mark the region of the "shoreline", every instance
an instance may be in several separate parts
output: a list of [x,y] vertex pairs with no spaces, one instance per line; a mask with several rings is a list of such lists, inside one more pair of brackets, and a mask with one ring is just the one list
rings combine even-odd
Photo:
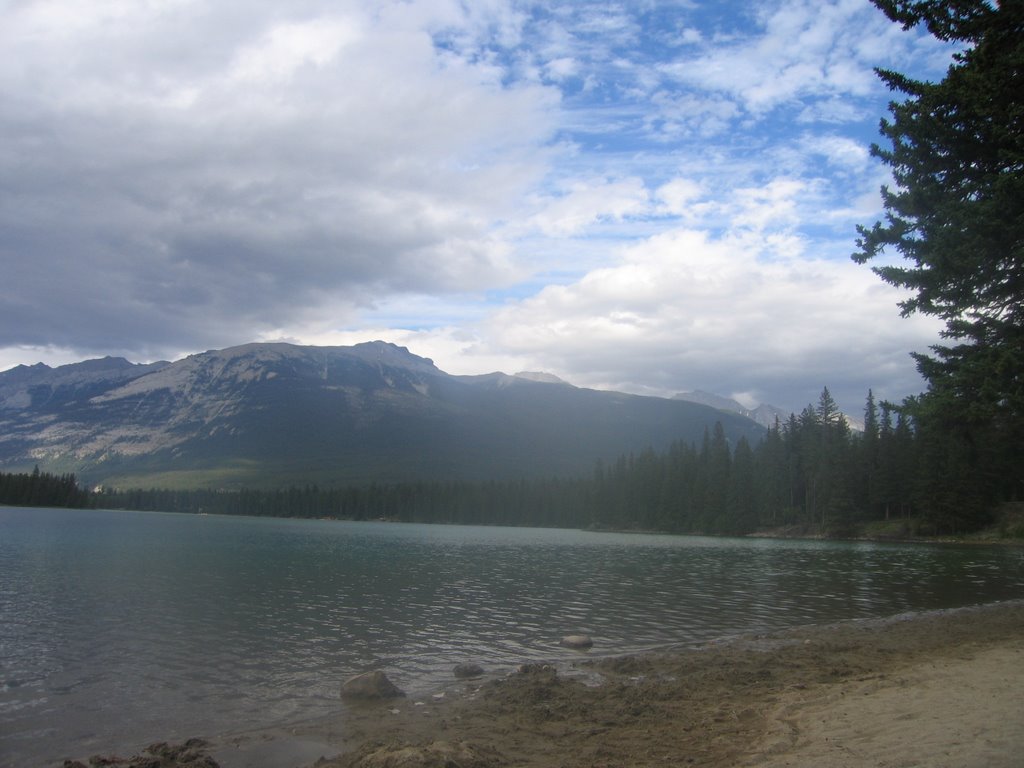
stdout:
[[459,768],[692,765],[809,768],[813,766],[911,765],[1011,767],[1024,746],[1024,599],[967,607],[802,627],[770,633],[732,637],[698,646],[629,656],[587,657],[559,665],[529,664],[514,672],[452,683],[431,695],[346,706],[330,719],[235,736],[209,745],[208,754],[224,768],[412,768],[446,764]]
[[[969,533],[955,534],[917,534],[903,531],[896,533],[877,527],[884,521],[876,521],[872,524],[859,524],[844,535],[834,535],[821,530],[816,524],[763,528],[744,533],[716,533],[636,528],[611,528],[590,526],[568,527],[550,526],[552,530],[570,530],[588,533],[629,534],[658,536],[755,539],[774,539],[792,541],[869,543],[884,544],[998,546],[1024,548],[1024,531],[1014,535],[1002,534],[993,526]],[[89,507],[101,511],[154,513],[161,514],[236,517],[250,517],[255,519],[302,520],[333,522],[364,523],[379,523],[399,525],[412,525],[547,529],[549,526],[476,523],[464,523],[442,520],[426,522],[417,522],[390,517],[367,519],[321,515],[256,515],[216,512],[169,510],[142,510],[118,507]],[[895,519],[884,523],[897,527],[907,526],[915,530],[921,522],[916,519]]]

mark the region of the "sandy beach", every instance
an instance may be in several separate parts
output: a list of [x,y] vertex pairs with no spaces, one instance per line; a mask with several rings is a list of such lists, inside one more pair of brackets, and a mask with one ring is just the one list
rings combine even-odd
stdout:
[[1024,760],[1024,601],[807,628],[768,635],[738,637],[699,648],[636,657],[592,658],[585,654],[566,666],[534,665],[452,686],[431,696],[349,707],[333,722],[308,725],[282,733],[237,738],[233,744],[217,744],[212,754],[223,767],[299,765],[318,749],[325,759],[304,763],[322,768],[378,768],[528,766],[761,766],[773,768],[821,766],[899,768],[914,766],[1011,768]]
[[276,731],[237,735],[147,766],[196,766],[209,757],[225,768],[423,768],[430,766],[465,768],[588,766],[595,768],[663,766],[853,767],[1008,768],[1024,765],[1024,600],[963,609],[802,628],[779,633],[738,637],[697,648],[640,656],[600,658],[582,652],[574,662],[498,671],[429,695],[340,708],[337,718]]

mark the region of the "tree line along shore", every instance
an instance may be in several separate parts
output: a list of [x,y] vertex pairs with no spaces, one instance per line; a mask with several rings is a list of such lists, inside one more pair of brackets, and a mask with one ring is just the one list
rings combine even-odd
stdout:
[[863,432],[852,431],[826,388],[817,403],[769,429],[764,438],[752,446],[744,437],[731,445],[719,423],[707,430],[700,445],[677,442],[661,453],[650,450],[596,465],[590,476],[483,482],[430,481],[336,487],[308,485],[274,489],[206,490],[126,489],[82,490],[72,475],[0,473],[0,503],[34,506],[95,507],[151,511],[413,522],[558,527],[736,535],[768,531],[845,538],[868,535],[875,538],[962,535],[993,528],[1001,538],[1024,538],[1024,518],[1011,502],[1015,479],[979,471],[972,461],[956,468],[949,460],[953,449],[920,428],[903,410],[867,397]]

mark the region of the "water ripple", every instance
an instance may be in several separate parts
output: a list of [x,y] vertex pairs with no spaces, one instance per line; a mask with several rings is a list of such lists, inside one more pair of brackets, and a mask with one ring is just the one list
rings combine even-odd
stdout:
[[693,643],[747,631],[1024,597],[1024,568],[1003,550],[615,535],[568,531],[345,523],[78,511],[0,509],[0,724],[3,765],[52,762],[97,750],[129,751],[149,741],[253,727],[331,713],[338,707],[337,688],[345,676],[379,666],[414,695],[449,681],[453,664],[471,659],[494,669],[564,655],[557,639],[581,631],[598,638],[596,653],[616,653]]

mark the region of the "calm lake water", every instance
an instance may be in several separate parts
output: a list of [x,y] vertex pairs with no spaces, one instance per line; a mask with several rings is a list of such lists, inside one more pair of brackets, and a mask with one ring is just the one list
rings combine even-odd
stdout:
[[339,710],[338,685],[351,674],[379,667],[411,695],[423,695],[450,681],[452,665],[469,659],[498,670],[529,660],[558,660],[571,654],[557,646],[561,635],[591,633],[597,644],[594,653],[620,653],[693,644],[732,634],[1024,597],[1024,558],[1017,548],[869,544],[608,534],[576,531],[389,524],[0,507],[0,766],[57,765],[65,757],[114,752],[128,753],[154,740],[208,736],[327,716]]

